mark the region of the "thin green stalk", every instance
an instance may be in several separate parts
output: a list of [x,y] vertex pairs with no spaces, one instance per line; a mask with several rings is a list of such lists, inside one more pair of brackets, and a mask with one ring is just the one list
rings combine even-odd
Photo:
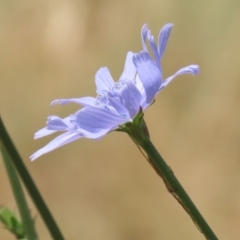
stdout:
[[177,179],[171,169],[166,163],[156,149],[150,140],[146,139],[142,141],[138,141],[138,143],[141,147],[146,153],[149,159],[150,164],[152,165],[155,170],[163,180],[168,190],[182,206],[185,210],[190,216],[198,228],[204,235],[207,240],[218,240],[218,239],[207,223],[202,216],[194,204]]
[[14,165],[19,175],[34,203],[39,212],[49,231],[51,235],[54,240],[64,240],[64,238],[54,219],[51,214],[43,199],[36,186],[28,171],[25,166],[12,141],[6,130],[2,121],[1,116],[0,118],[0,140],[6,150]]
[[31,216],[30,213],[21,185],[21,184],[16,171],[5,149],[5,148],[0,145],[1,150],[4,162],[9,179],[13,192],[16,201],[21,217],[26,234],[26,238],[30,240],[37,240],[38,238],[37,234],[34,227],[34,221]]

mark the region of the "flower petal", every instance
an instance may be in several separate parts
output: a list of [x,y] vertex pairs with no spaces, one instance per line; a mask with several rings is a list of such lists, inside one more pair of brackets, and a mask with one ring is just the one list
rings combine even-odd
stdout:
[[169,23],[165,25],[161,30],[159,34],[158,41],[158,50],[160,61],[165,51],[168,41],[173,25],[172,23]]
[[132,120],[139,111],[140,105],[142,100],[142,96],[140,92],[137,88],[135,84],[131,81],[126,82],[127,86],[122,93],[123,99],[125,99],[125,101],[123,103],[128,110],[131,118]]
[[[160,57],[158,51],[158,49],[155,42],[154,37],[154,36],[149,33],[148,35],[148,39],[150,44],[150,46],[154,55],[155,60],[157,64],[157,66],[161,67],[160,66]],[[160,70],[161,72],[161,69]]]
[[95,76],[96,90],[97,94],[101,94],[102,91],[105,91],[111,89],[114,85],[114,81],[108,69],[109,68],[103,67],[105,68],[100,68],[97,72]]
[[46,127],[44,128],[43,128],[37,131],[34,135],[34,139],[37,139],[51,134],[57,131],[53,130],[46,129],[48,128]]
[[159,91],[164,87],[170,83],[176,76],[183,74],[190,74],[195,75],[199,74],[199,66],[197,65],[191,65],[184,67],[179,70],[173,75],[167,78],[162,84],[159,90]]
[[57,137],[47,144],[47,145],[40,149],[32,155],[31,154],[30,158],[32,161],[44,154],[54,150],[55,149],[73,141],[78,139],[82,137],[82,136],[80,133],[76,132],[67,132]]
[[147,25],[148,24],[144,24],[141,30],[141,35],[143,50],[145,51],[149,51],[147,50],[146,41],[147,37],[150,31]]
[[76,118],[76,123],[79,128],[84,130],[88,132],[96,134],[96,136],[103,131],[108,132],[116,128],[120,125],[126,122],[126,118],[108,110],[102,108],[92,107],[85,107],[79,111],[75,114]]
[[49,116],[47,120],[47,127],[41,129],[34,134],[34,139],[37,139],[51,134],[55,132],[60,130],[62,131],[68,129],[70,129],[70,125],[72,125],[73,124],[69,121],[72,119],[71,116],[65,117],[67,118],[62,119],[56,116]]
[[133,58],[133,61],[137,69],[138,74],[145,90],[146,94],[146,103],[150,103],[153,99],[161,85],[162,81],[162,76],[160,71],[155,62],[150,57],[148,53],[142,50],[139,54],[135,54]]
[[137,74],[134,81],[136,86],[140,93],[141,93],[143,99],[143,96],[145,96],[144,100],[146,100],[146,93],[142,83],[140,79],[138,74]]
[[[79,111],[74,115],[71,116],[71,122],[68,122],[74,126],[70,129],[66,128],[67,132],[59,136],[54,139],[44,147],[33,154],[30,158],[32,160],[36,159],[42,155],[51,151],[66,144],[83,137],[94,139],[98,139],[104,136],[110,131],[114,129],[120,124],[125,123],[126,119],[118,115],[106,110],[95,107],[85,107]],[[57,126],[62,126],[63,128],[62,122],[60,125],[60,118],[55,117],[51,119],[53,128]],[[60,131],[64,129],[60,127]]]
[[83,97],[81,98],[64,99],[57,99],[51,102],[51,105],[55,105],[57,104],[64,105],[72,102],[83,105],[84,106],[95,106],[95,103],[96,99],[92,97]]
[[135,77],[136,73],[136,69],[132,59],[133,58],[133,54],[132,52],[128,52],[127,55],[125,63],[124,70],[120,78],[120,80],[133,80]]
[[116,88],[116,89],[109,93],[109,100],[113,107],[116,109],[118,113],[124,116],[129,119],[133,119],[134,116],[138,113],[142,99],[142,96],[140,92],[137,88],[134,82],[129,80],[127,80],[120,83],[119,82],[120,88],[121,89]]
[[125,118],[130,118],[130,115],[128,109],[123,105],[121,100],[122,98],[119,94],[119,96],[118,98],[115,94],[115,96],[109,96],[108,100],[111,105],[116,111],[120,115],[127,117]]
[[69,130],[70,127],[71,129],[72,124],[70,122],[60,118],[61,117],[54,116],[50,116],[49,118],[48,116],[47,123],[47,129],[57,131],[65,131]]
[[141,101],[140,106],[141,106],[143,111],[152,103],[150,102],[151,103],[146,103],[146,93],[142,83],[138,75],[137,75],[135,80],[135,84],[137,88],[141,94]]

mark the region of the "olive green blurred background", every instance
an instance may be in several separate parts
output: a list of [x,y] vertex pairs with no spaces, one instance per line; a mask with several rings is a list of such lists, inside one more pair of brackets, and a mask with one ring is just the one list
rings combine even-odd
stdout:
[[[186,213],[167,191],[163,183],[127,136],[121,133],[111,133],[98,142],[86,139],[77,141],[45,155],[33,162],[28,159],[31,154],[49,142],[54,136],[33,140],[33,133],[44,126],[48,115],[58,115],[63,117],[78,110],[79,106],[72,104],[63,107],[59,106],[49,107],[50,102],[55,99],[95,95],[94,75],[100,67],[108,66],[113,76],[117,81],[122,71],[127,51],[141,51],[140,31],[143,24],[147,22],[156,38],[161,27],[170,21],[175,25],[163,61],[164,77],[168,76],[184,66],[191,64],[200,64],[201,74],[195,77],[188,75],[180,76],[157,96],[155,104],[144,114],[152,140],[220,239],[240,239],[240,44],[240,2],[223,0],[207,1],[150,0],[132,1],[63,0],[58,1],[2,0],[0,4],[0,103],[1,115],[21,155],[66,238],[72,240],[156,240],[189,239],[200,240],[204,238]],[[6,205],[13,209],[17,209],[2,161],[0,161],[0,205]],[[36,216],[36,225],[41,239],[46,240],[51,239],[33,204],[29,199],[32,214]],[[14,239],[1,225],[0,230],[0,239],[8,240]]]

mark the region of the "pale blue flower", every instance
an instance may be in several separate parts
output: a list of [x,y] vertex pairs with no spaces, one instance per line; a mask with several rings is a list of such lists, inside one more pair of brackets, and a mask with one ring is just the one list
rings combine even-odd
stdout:
[[[64,145],[80,138],[100,139],[109,132],[117,129],[122,125],[133,120],[140,110],[145,110],[152,102],[157,93],[172,80],[175,76],[188,73],[193,74],[197,74],[199,70],[198,65],[191,65],[181,69],[164,81],[162,79],[161,59],[164,53],[171,30],[173,24],[166,24],[159,33],[158,48],[149,30],[145,24],[142,29],[142,38],[143,50],[139,53],[135,54],[128,52],[125,63],[124,70],[118,82],[114,82],[107,67],[102,68],[96,73],[95,80],[97,97],[88,97],[68,99],[59,99],[52,102],[52,105],[57,104],[63,105],[72,102],[78,103],[84,107],[77,112],[63,119],[56,116],[50,116],[47,120],[47,126],[35,133],[35,139],[57,132],[64,132],[49,143],[44,147],[33,154],[30,158],[33,160],[44,154]],[[146,45],[147,39],[154,55],[154,61],[149,54]]]
[[47,120],[47,127],[44,128],[35,133],[35,139],[60,131],[65,132],[53,140],[44,147],[33,154],[30,158],[33,160],[44,154],[53,150],[61,146],[80,138],[84,138],[99,139],[107,134],[107,133],[116,129],[121,125],[133,119],[138,112],[141,105],[144,100],[141,93],[138,89],[135,83],[136,70],[132,61],[133,53],[129,52],[126,59],[124,70],[118,82],[114,82],[109,72],[108,68],[101,68],[96,74],[95,79],[97,96],[96,98],[88,97],[69,99],[61,99],[53,101],[51,105],[58,104],[63,105],[72,102],[80,104],[84,106],[81,110],[70,116],[63,119],[56,116],[50,116]]

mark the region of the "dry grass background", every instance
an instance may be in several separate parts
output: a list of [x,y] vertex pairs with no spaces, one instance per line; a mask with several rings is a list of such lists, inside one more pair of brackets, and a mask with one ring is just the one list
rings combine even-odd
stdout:
[[[43,127],[47,116],[55,114],[63,117],[79,108],[75,105],[49,107],[49,103],[54,99],[95,95],[94,75],[101,66],[108,66],[116,80],[120,77],[127,50],[137,51],[141,50],[140,29],[144,23],[148,23],[156,37],[163,24],[173,21],[174,27],[163,63],[164,75],[168,76],[183,66],[194,63],[200,64],[201,75],[194,77],[186,75],[179,77],[157,96],[156,102],[145,114],[152,140],[220,239],[240,239],[240,66],[240,2],[223,0],[214,1],[140,0],[127,1],[65,0],[55,1],[1,0],[0,5],[0,103],[1,115],[27,166],[63,232],[68,240],[113,240],[204,239],[187,215],[167,191],[162,182],[126,135],[112,132],[100,141],[79,140],[50,153],[31,163],[28,157],[35,151],[50,141],[51,137],[33,141],[33,133]],[[16,210],[16,204],[14,200],[2,161],[0,161],[0,203]],[[51,239],[41,219],[37,217],[36,223],[40,238],[44,240]],[[7,240],[15,239],[0,226],[0,239]],[[29,199],[33,215],[39,215]]]

